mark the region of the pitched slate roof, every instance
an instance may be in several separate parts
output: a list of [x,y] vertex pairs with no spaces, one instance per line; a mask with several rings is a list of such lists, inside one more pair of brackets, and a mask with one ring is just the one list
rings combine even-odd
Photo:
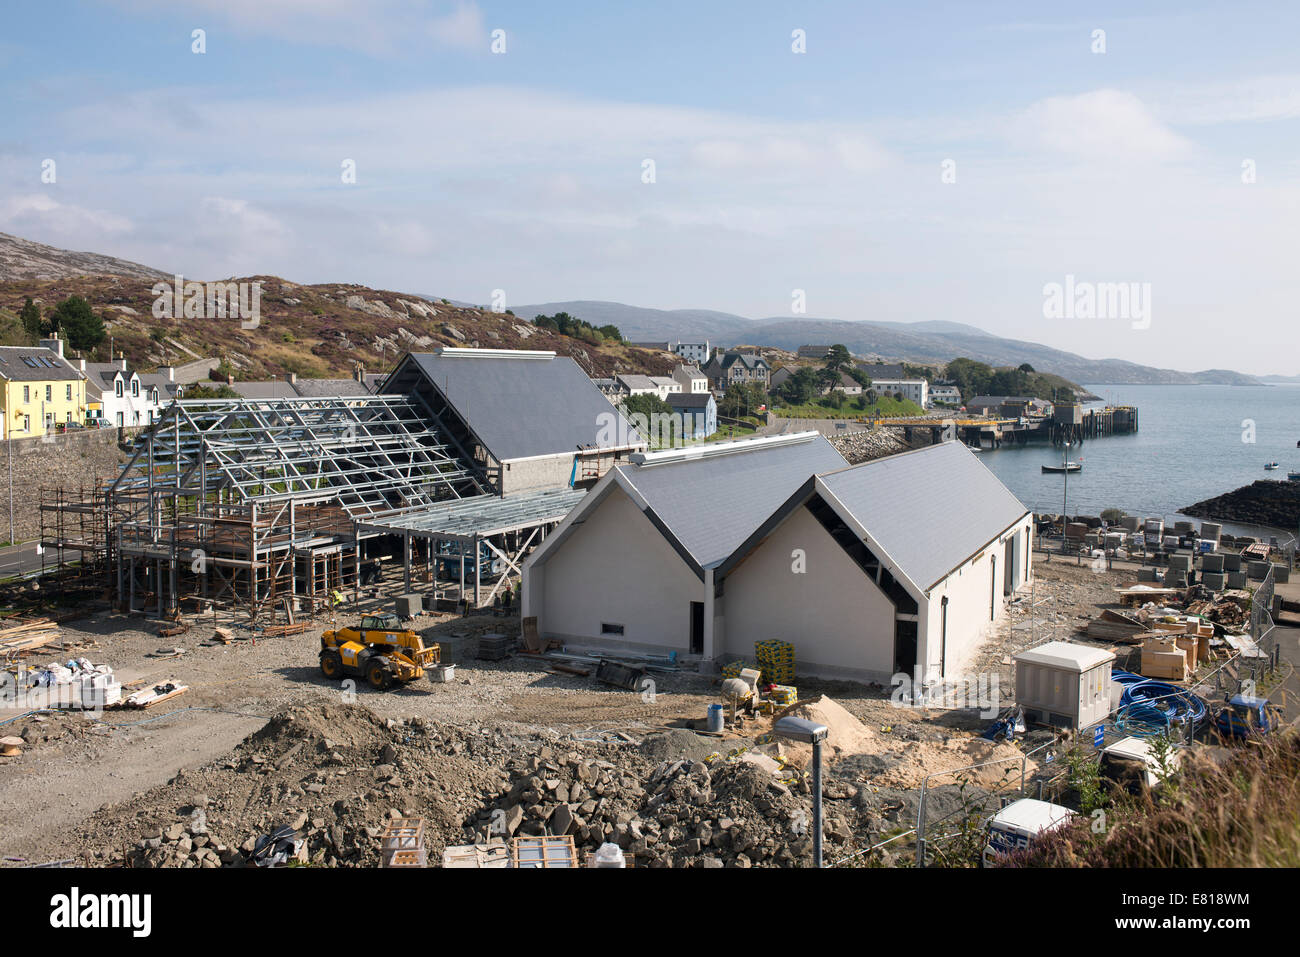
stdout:
[[49,349],[41,347],[15,347],[5,346],[0,348],[0,378],[17,381],[79,380],[83,377],[80,372]]
[[843,467],[846,461],[825,438],[811,432],[783,444],[756,443],[746,449],[751,440],[695,446],[689,451],[701,457],[658,463],[652,453],[645,464],[618,465],[615,469],[635,488],[657,517],[702,569],[720,563],[801,486],[816,473]]
[[637,437],[634,429],[624,421],[614,430],[607,417],[618,412],[572,358],[539,353],[532,355],[493,355],[491,350],[462,350],[457,353],[411,353],[409,357],[498,461],[574,451],[583,446],[597,446],[598,440],[612,434],[617,440],[600,442],[601,447],[619,447],[619,438]]
[[1028,509],[962,442],[952,441],[880,459],[819,476],[820,482],[917,586],[927,591],[1027,513]]
[[683,392],[679,393],[670,393],[667,397],[666,402],[672,409],[682,409],[707,408],[713,397],[711,393],[692,393]]
[[354,378],[300,379],[292,384],[294,389],[299,396],[306,397],[320,397],[363,396],[371,394],[370,389]]

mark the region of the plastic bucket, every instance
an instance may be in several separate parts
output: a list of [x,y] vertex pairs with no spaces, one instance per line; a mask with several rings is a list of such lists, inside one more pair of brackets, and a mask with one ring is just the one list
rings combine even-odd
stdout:
[[724,730],[724,719],[723,706],[720,704],[712,704],[708,706],[706,727],[709,732],[720,733]]

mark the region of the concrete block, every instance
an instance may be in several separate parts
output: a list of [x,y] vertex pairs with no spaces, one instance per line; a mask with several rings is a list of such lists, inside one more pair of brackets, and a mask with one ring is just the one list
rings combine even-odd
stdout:
[[1246,572],[1239,570],[1227,572],[1227,587],[1234,589],[1241,589],[1246,587],[1247,581],[1247,577]]
[[1169,556],[1168,564],[1170,568],[1187,572],[1192,568],[1193,555],[1179,552]]
[[1226,574],[1220,571],[1216,572],[1203,572],[1202,579],[1203,584],[1208,588],[1215,591],[1221,590],[1226,586],[1227,578]]
[[1158,570],[1153,567],[1142,567],[1138,569],[1138,582],[1148,582],[1153,583],[1158,581]]
[[1187,582],[1187,571],[1171,567],[1165,571],[1163,582],[1166,587],[1176,588],[1186,586]]
[[423,595],[413,593],[397,597],[395,602],[397,615],[402,619],[413,618],[423,613]]
[[1203,522],[1201,526],[1200,535],[1201,538],[1208,539],[1219,542],[1222,532],[1222,527],[1219,523]]
[[1233,572],[1240,571],[1242,567],[1242,559],[1240,555],[1235,553],[1223,553],[1223,570],[1226,572]]
[[1289,581],[1289,566],[1281,563],[1274,563],[1272,566],[1274,574],[1274,579],[1276,583],[1284,583]]
[[1263,580],[1269,569],[1270,563],[1266,561],[1252,561],[1248,563],[1247,571],[1248,577],[1252,580]]
[[1224,571],[1224,555],[1217,553],[1210,553],[1202,556],[1201,561],[1201,567],[1202,571],[1207,573]]
[[1120,519],[1120,525],[1129,532],[1137,531],[1139,527],[1139,519],[1135,516],[1125,516]]

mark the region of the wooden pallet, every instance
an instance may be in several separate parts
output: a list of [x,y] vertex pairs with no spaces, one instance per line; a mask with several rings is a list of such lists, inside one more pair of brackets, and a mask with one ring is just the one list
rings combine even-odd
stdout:
[[520,837],[513,838],[510,846],[511,866],[515,868],[537,868],[570,869],[579,867],[573,835],[556,836]]

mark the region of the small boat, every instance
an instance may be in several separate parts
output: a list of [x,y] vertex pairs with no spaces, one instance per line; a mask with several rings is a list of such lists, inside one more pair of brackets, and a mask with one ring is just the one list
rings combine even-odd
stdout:
[[1042,473],[1052,474],[1075,473],[1081,471],[1082,467],[1082,463],[1078,462],[1066,462],[1061,465],[1041,465]]
[[1276,470],[1280,468],[1280,463],[1276,461],[1268,463],[1264,466],[1265,470]]
[[1287,475],[1288,480],[1295,482],[1300,482],[1300,471],[1289,471]]

